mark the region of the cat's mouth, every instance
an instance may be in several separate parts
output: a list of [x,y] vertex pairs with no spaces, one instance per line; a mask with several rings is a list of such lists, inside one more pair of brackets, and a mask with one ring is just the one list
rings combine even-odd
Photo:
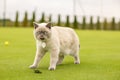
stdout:
[[44,40],[46,38],[41,37],[40,40]]

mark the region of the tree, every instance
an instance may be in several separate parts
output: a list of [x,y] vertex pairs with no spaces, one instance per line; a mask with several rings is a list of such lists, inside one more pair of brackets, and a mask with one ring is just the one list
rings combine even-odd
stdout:
[[98,15],[97,20],[96,26],[97,30],[100,30],[101,25],[100,22],[100,17]]
[[45,13],[42,13],[42,16],[40,20],[40,23],[45,22]]
[[111,24],[111,30],[115,30],[116,28],[115,18],[113,16]]
[[85,29],[86,27],[86,17],[84,15],[82,25],[82,29]]
[[15,20],[15,26],[18,27],[19,25],[19,19],[18,21],[19,17],[19,12],[17,10]]
[[28,26],[28,14],[26,10],[24,17],[23,24],[24,27]]
[[107,19],[105,17],[103,24],[103,29],[105,30],[109,29],[107,28],[108,26]]
[[76,29],[78,28],[78,24],[77,17],[75,14],[73,24],[73,28]]
[[93,21],[93,17],[91,15],[90,20],[89,29],[94,29]]
[[60,26],[61,26],[61,15],[59,13],[58,18],[58,20],[57,25]]
[[119,19],[118,26],[119,31],[120,29],[120,21]]
[[49,18],[49,22],[52,22],[52,15],[50,13]]
[[33,22],[35,22],[36,15],[35,14],[35,10],[32,15],[32,18],[30,24],[31,28],[33,26]]
[[65,25],[66,27],[70,27],[70,25],[69,16],[67,15],[66,17],[66,21]]

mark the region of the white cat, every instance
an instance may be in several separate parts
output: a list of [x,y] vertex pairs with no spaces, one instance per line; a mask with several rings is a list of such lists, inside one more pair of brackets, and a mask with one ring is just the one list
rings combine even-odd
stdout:
[[70,28],[60,27],[56,26],[52,27],[51,24],[52,23],[43,23],[39,24],[34,22],[34,36],[36,40],[36,48],[37,46],[36,54],[33,64],[29,67],[32,68],[36,68],[38,66],[39,60],[40,62],[43,56],[44,56],[47,51],[51,52],[50,53],[50,63],[49,70],[55,70],[57,64],[61,64],[64,58],[64,56],[68,54],[74,57],[75,61],[73,62],[76,64],[80,64],[79,55],[79,50],[80,46],[78,37],[74,30]]

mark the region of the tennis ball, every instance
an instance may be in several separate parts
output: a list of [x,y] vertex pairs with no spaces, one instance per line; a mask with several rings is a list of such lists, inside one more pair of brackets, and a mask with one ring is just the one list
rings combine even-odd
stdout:
[[10,42],[6,41],[5,40],[4,45],[8,46],[10,44],[8,43]]

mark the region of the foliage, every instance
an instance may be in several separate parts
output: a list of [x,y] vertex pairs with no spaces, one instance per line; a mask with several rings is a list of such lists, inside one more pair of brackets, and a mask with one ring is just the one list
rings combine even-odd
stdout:
[[49,18],[49,22],[52,22],[52,15],[50,13]]
[[33,22],[35,22],[36,17],[35,10],[32,15],[32,18],[30,24],[31,28],[33,26]]
[[28,14],[26,10],[23,21],[23,25],[24,27],[28,26]]
[[66,21],[65,25],[66,27],[70,27],[70,23],[69,19],[70,21],[68,14],[66,17]]
[[91,15],[90,20],[89,29],[92,29],[90,30],[94,29],[93,18]]
[[43,11],[40,21],[40,23],[45,22],[45,13]]
[[111,30],[115,30],[116,28],[115,22],[115,18],[113,16],[111,24]]
[[103,24],[103,29],[106,30],[108,29],[108,25],[107,20],[105,17]]
[[17,10],[16,15],[15,22],[15,26],[18,27],[19,25],[19,19],[18,21],[19,17],[19,12]]
[[[86,19],[89,19],[85,17],[87,16],[83,16],[82,18],[82,23],[80,23],[81,21],[77,21],[81,19],[77,17],[79,16],[74,15],[73,18],[73,22],[70,22],[70,16],[68,15],[66,16],[66,20],[64,23],[61,19],[62,15],[61,17],[60,13],[57,17],[57,21],[52,22],[52,15],[50,14],[48,18],[49,19],[45,19],[45,15],[44,11],[41,15],[41,19],[37,22],[43,23],[41,22],[50,22],[54,23],[59,26],[70,27],[74,28],[75,29],[84,29],[82,30],[87,29],[94,30],[92,29],[103,30],[120,30],[120,21],[117,23],[116,24],[115,17],[113,17],[111,22],[108,22],[106,18],[105,18],[103,22],[100,22],[100,18],[98,15],[97,20],[97,21],[94,26],[93,17],[92,15],[89,20],[90,24],[89,22],[88,24]],[[3,20],[5,19],[0,19],[0,27],[3,26],[8,26],[6,27],[10,26],[8,27],[13,26],[17,26],[15,27],[19,26],[23,26],[24,27],[29,26],[33,26],[33,22],[37,20],[35,20],[36,18],[35,10],[34,13],[33,11],[32,18],[30,19],[28,19],[28,15],[27,11],[25,12],[24,17],[22,22],[19,21],[19,13],[17,10],[15,17],[15,21],[9,20],[11,19],[7,19]]]
[[61,15],[59,13],[58,18],[58,20],[57,25],[60,26],[61,26]]
[[102,29],[100,28],[101,26],[100,19],[99,15],[97,18],[96,29],[98,30]]
[[73,27],[74,29],[78,29],[78,25],[77,16],[76,15],[74,16]]
[[120,30],[120,21],[119,19],[118,26],[118,30]]
[[86,18],[87,17],[83,16],[82,28],[82,29],[86,29]]

